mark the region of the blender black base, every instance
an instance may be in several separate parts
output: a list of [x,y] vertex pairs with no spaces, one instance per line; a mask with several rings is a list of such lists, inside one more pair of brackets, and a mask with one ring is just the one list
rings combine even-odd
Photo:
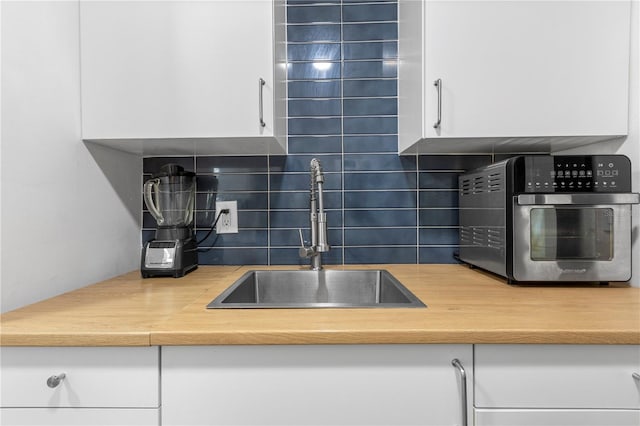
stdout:
[[196,243],[192,238],[185,241],[181,240],[153,240],[147,243],[142,250],[141,263],[141,275],[144,278],[159,277],[168,277],[179,278],[198,268],[197,249]]

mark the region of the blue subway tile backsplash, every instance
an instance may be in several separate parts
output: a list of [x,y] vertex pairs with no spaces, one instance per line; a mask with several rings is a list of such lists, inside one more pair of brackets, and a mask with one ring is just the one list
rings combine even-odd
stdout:
[[[195,224],[198,238],[204,238],[214,219],[216,201],[238,201],[239,233],[218,235],[214,232],[200,245],[199,264],[307,265],[309,261],[298,256],[299,228],[305,240],[309,241],[309,162],[314,156],[321,161],[325,174],[324,206],[328,216],[330,252],[322,255],[325,264],[392,263],[454,263],[453,253],[458,249],[458,202],[457,177],[461,172],[491,163],[490,155],[420,155],[398,156],[397,56],[398,42],[397,2],[386,0],[287,0],[288,106],[288,156],[209,156],[144,158],[144,180],[166,163],[173,162],[197,173]],[[146,242],[154,237],[155,221],[143,204],[142,241]]]

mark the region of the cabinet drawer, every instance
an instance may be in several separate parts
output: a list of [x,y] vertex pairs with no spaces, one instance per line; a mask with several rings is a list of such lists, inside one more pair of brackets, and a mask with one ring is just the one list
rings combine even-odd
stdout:
[[[1,347],[2,358],[1,391],[1,407],[159,407],[159,347]],[[62,374],[66,376],[58,385],[52,388],[47,383],[49,377]]]
[[526,408],[569,408],[640,409],[640,383],[632,377],[633,373],[640,373],[640,346],[587,345],[476,345],[475,350],[475,407]]
[[0,415],[3,426],[75,426],[159,426],[159,408],[98,409],[73,408],[1,408]]
[[511,426],[515,425],[522,426],[636,426],[640,424],[640,410],[522,410],[503,410],[479,409],[475,412],[475,426]]

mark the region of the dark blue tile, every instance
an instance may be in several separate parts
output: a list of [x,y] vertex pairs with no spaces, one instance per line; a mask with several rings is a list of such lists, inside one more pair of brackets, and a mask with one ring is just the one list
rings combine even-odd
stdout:
[[282,156],[275,157],[271,162],[270,167],[272,172],[310,172],[310,163],[313,158],[315,158],[319,161],[324,172],[340,172],[342,169],[342,157],[339,155],[324,155],[320,156],[308,155],[291,155],[286,157]]
[[338,43],[310,43],[308,44],[290,44],[287,48],[288,61],[325,61],[340,60],[341,50],[341,45]]
[[215,205],[217,201],[237,201],[238,209],[265,210],[268,208],[268,192],[226,192],[222,193],[217,193],[213,194],[209,193],[196,193],[196,210],[215,210]]
[[319,6],[306,6],[291,6],[287,7],[287,23],[339,23],[341,20],[341,11],[340,6],[335,5]]
[[[272,192],[279,191],[300,191],[309,190],[310,182],[309,173],[272,173],[270,177],[271,181],[270,183]],[[342,186],[341,173],[325,173],[325,179],[324,190],[340,190]]]
[[229,248],[213,248],[206,250],[199,250],[198,255],[198,263],[201,265],[268,265],[268,248],[254,248],[250,249],[242,248],[237,249]]
[[346,154],[344,157],[344,171],[416,171],[416,166],[415,157],[406,156],[399,156],[396,154]]
[[453,190],[458,188],[458,179],[459,173],[453,172],[419,172],[419,189],[451,189]]
[[356,42],[344,43],[343,47],[345,60],[381,59],[397,59],[397,41],[383,42],[377,41],[379,42]]
[[[309,227],[309,212],[307,208],[306,210],[270,210],[270,223],[271,229],[278,228],[282,228],[295,229],[300,228],[304,229]],[[342,225],[341,210],[330,210],[325,213],[327,213],[327,222],[329,227],[338,227]]]
[[289,137],[288,142],[288,150],[290,154],[305,153],[342,153],[342,138],[339,136],[327,136],[325,137]]
[[419,209],[419,226],[457,226],[459,223],[459,213],[458,209]]
[[396,117],[368,117],[364,118],[344,118],[344,134],[397,134],[397,123],[398,121]]
[[287,25],[287,37],[289,42],[317,42],[340,41],[341,28],[341,24],[326,24],[322,25]]
[[390,60],[386,61],[345,61],[344,64],[343,76],[345,79],[364,78],[393,78],[397,77],[397,62],[394,60]]
[[272,230],[276,228],[303,228],[309,226],[309,215],[308,211],[300,210],[295,211],[293,210],[272,210],[269,212],[270,216],[270,227]]
[[142,230],[141,237],[143,247],[147,242],[148,242],[155,238],[155,230]]
[[417,237],[415,228],[379,228],[372,229],[345,229],[345,246],[381,246],[404,245],[416,245],[416,241]]
[[206,193],[214,193],[218,191],[219,181],[217,176],[207,175],[196,175],[196,192],[201,193],[199,192]]
[[142,228],[145,229],[155,229],[157,226],[157,222],[153,217],[151,213],[145,211],[143,214]]
[[416,211],[413,209],[407,209],[405,210],[345,210],[344,215],[344,222],[346,227],[393,227],[416,226]]
[[292,118],[288,120],[288,125],[289,135],[340,135],[342,126],[340,118]]
[[393,96],[397,96],[397,80],[350,80],[344,81],[344,97],[372,97]]
[[345,204],[345,208],[356,208],[360,209],[367,208],[416,208],[417,200],[417,195],[416,191],[360,191],[356,192],[345,192],[344,196]]
[[[215,243],[214,247],[266,247],[268,244],[268,230],[259,230],[245,229],[240,232],[232,234],[216,234],[215,229],[208,238],[198,245],[201,247],[210,247]],[[199,242],[203,238],[208,234],[208,229],[196,232],[196,237]]]
[[372,172],[370,173],[344,173],[345,184],[345,190],[400,189],[416,189],[416,172],[399,172],[377,173]]
[[398,36],[398,23],[373,23],[371,24],[347,24],[343,25],[343,39],[346,41],[361,41],[384,40],[397,40]]
[[218,187],[219,191],[266,191],[268,188],[268,176],[265,174],[224,174],[218,176]]
[[340,100],[336,99],[324,100],[308,99],[298,100],[288,100],[288,112],[289,117],[311,116],[315,117],[322,116],[340,116],[342,111],[341,110],[342,106]]
[[417,252],[416,248],[406,247],[367,247],[363,248],[349,247],[345,247],[344,264],[392,264],[396,263],[407,264],[413,264],[417,263]]
[[459,232],[458,228],[423,228],[419,230],[419,245],[459,245]]
[[395,21],[398,19],[397,12],[397,4],[391,3],[387,4],[382,4],[374,5],[370,4],[358,5],[346,5],[342,7],[343,19],[344,22],[363,22],[386,21]]
[[397,136],[393,135],[387,136],[372,135],[374,136],[344,136],[344,153],[356,153],[393,152],[397,153],[398,149],[397,142]]
[[474,169],[491,163],[492,161],[490,155],[419,155],[419,170],[459,170],[464,171]]
[[310,80],[333,79],[340,78],[340,62],[318,62],[316,63],[290,63],[288,66],[288,79],[293,80]]
[[[300,238],[298,229],[275,229],[270,231],[270,238],[271,246],[282,247],[300,247]],[[327,234],[328,241],[331,246],[338,246],[342,245],[342,232],[341,228],[337,229],[333,229],[329,228]],[[308,247],[310,238],[308,224],[306,228],[299,228],[302,230],[305,243]]]
[[341,95],[341,81],[293,81],[288,83],[288,94],[289,98],[339,98]]
[[[290,265],[307,266],[311,263],[309,259],[304,259],[299,257],[297,248],[273,248],[271,251],[271,265]],[[338,247],[333,247],[328,253],[322,253],[322,264],[342,264],[342,250]]]
[[397,115],[397,98],[386,98],[384,99],[344,99],[343,103],[344,113],[345,116],[388,115]]
[[177,164],[181,166],[188,171],[194,171],[195,169],[194,159],[193,155],[188,157],[149,157],[143,159],[143,173],[150,174],[156,173],[160,171],[161,166],[171,163]]
[[[310,197],[308,188],[306,191],[294,192],[271,192],[270,205],[271,209],[309,209]],[[324,191],[324,202],[325,208],[338,209],[342,207],[342,193],[338,191]]]
[[215,174],[224,173],[244,173],[267,172],[267,156],[198,156],[196,159],[196,173],[200,174],[203,173]]
[[458,191],[419,191],[419,207],[422,208],[448,207],[453,208],[458,208]]
[[424,264],[454,264],[458,263],[452,255],[459,249],[456,247],[419,247],[419,263]]

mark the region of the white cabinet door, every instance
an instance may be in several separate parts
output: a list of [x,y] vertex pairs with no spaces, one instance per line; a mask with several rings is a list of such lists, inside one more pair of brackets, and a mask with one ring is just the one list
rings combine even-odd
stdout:
[[[467,138],[487,138],[494,146],[504,142],[517,143],[509,138],[528,138],[551,137],[557,139],[579,137],[585,141],[627,134],[630,24],[630,3],[626,1],[436,1],[400,2],[400,60],[399,65],[400,151],[405,150],[417,141],[416,136],[433,140],[444,138],[437,146],[454,149],[460,144],[483,144],[483,140],[471,141]],[[411,92],[418,78],[422,84],[422,93]],[[439,79],[441,83],[441,99],[433,82]],[[423,35],[422,44],[415,41],[419,30]],[[521,139],[534,145],[539,139]],[[440,103],[440,126],[434,127],[438,119]],[[419,121],[415,108],[423,112]]]
[[640,373],[640,346],[634,345],[474,345],[475,426],[635,426],[640,424],[640,383],[634,377],[634,373]]
[[[343,345],[311,346],[232,346],[162,347],[162,420],[164,425],[320,425],[456,425],[462,422],[460,374],[450,362],[456,357],[466,366],[468,389],[472,390],[472,345]],[[469,393],[468,402],[473,400]]]
[[[261,0],[193,1],[170,1],[83,1],[81,5],[81,42],[83,138],[87,140],[122,139],[147,140],[206,138],[257,138],[275,135],[276,115],[283,115],[284,95],[276,101],[274,91],[280,90],[284,76],[284,68],[276,75],[274,46],[276,34],[283,34],[282,27],[274,28],[274,14],[283,14],[283,8],[275,10],[274,2]],[[228,141],[239,145],[238,152],[243,150],[241,141]],[[260,124],[261,101],[264,126]],[[274,103],[278,103],[279,112],[274,112]]]
[[640,383],[633,377],[634,373],[640,374],[640,346],[634,345],[476,345],[474,354],[475,366],[475,407],[521,408],[640,409]]
[[504,410],[475,409],[475,426],[482,426],[605,426],[636,426],[640,424],[640,410],[524,410],[520,409]]
[[[0,384],[1,388],[0,407],[6,408],[27,407],[54,407],[155,408],[159,406],[159,347],[3,347],[0,348],[1,362]],[[48,378],[65,375],[57,384],[48,385]]]
[[89,409],[67,408],[2,408],[0,412],[0,423],[4,426],[127,426],[160,426],[159,409]]

